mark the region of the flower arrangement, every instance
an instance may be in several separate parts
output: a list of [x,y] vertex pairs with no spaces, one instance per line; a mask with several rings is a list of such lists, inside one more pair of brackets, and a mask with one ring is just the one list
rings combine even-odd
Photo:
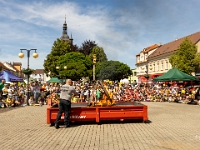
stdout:
[[29,75],[33,73],[34,71],[35,70],[28,68],[30,69],[23,69],[22,72],[27,75]]

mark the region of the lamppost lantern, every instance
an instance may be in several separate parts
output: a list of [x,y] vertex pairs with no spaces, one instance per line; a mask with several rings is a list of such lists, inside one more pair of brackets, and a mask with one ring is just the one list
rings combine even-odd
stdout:
[[65,71],[67,68],[67,66],[64,66]]
[[38,58],[39,54],[38,56],[38,53],[34,52],[36,53],[33,53],[32,57],[33,55],[33,58]]
[[24,52],[23,54],[22,52],[18,54],[19,59],[20,58],[23,58],[24,56]]
[[[62,71],[64,70],[62,69],[67,70],[67,66],[66,66],[60,65],[62,66],[56,66],[56,69],[60,71]],[[65,82],[66,80],[66,75],[64,73],[65,79],[63,79],[63,73],[61,77],[61,75],[59,72],[59,76],[62,80],[62,82]]]

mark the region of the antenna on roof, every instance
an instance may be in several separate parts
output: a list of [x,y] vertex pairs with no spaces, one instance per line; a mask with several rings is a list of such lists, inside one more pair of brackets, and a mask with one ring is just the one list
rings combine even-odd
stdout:
[[178,40],[177,36],[175,35],[174,34],[174,39],[177,40]]

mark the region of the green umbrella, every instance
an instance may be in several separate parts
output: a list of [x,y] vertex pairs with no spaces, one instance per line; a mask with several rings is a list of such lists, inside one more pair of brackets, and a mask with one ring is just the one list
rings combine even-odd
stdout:
[[55,83],[62,83],[60,82],[62,81],[57,78],[52,78],[46,82]]
[[171,69],[167,72],[161,76],[153,79],[155,81],[163,82],[168,81],[199,81],[199,80],[196,76],[192,76],[181,71],[176,68],[172,68],[174,69]]

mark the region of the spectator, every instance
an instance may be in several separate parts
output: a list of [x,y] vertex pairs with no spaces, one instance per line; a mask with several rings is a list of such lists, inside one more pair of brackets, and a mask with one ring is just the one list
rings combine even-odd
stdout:
[[4,87],[5,81],[6,80],[2,80],[0,84],[0,99],[2,99],[2,94],[3,92],[2,91]]

